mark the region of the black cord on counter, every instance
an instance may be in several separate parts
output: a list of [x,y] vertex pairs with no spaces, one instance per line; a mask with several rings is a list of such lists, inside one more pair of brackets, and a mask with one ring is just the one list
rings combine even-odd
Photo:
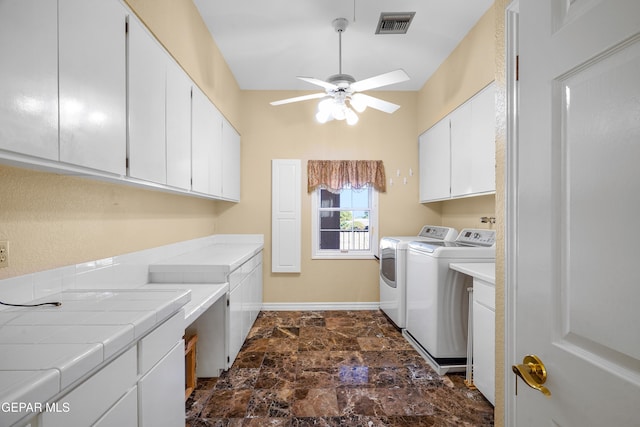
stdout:
[[7,303],[0,301],[0,305],[10,306],[15,307],[35,307],[49,305],[57,306],[61,306],[63,304],[60,302],[49,302],[34,304],[15,304]]

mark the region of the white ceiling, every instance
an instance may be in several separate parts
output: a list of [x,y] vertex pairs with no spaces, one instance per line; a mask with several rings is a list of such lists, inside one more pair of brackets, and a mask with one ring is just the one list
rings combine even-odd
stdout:
[[[402,68],[410,75],[410,81],[385,87],[381,90],[419,90],[431,75],[492,4],[494,0],[193,0],[242,90],[315,90],[317,87],[299,80],[295,76],[315,77],[324,80],[331,75],[338,73],[338,34],[331,25],[334,18],[343,17],[349,19],[349,25],[342,37],[342,72],[350,75],[359,80]],[[381,12],[417,12],[406,35],[376,35],[375,31]]]

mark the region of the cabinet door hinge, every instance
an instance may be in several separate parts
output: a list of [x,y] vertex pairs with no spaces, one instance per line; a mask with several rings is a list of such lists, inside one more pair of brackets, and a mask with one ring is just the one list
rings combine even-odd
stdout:
[[515,69],[516,67],[515,74],[515,80],[518,81],[519,81],[519,55],[516,55],[516,60]]
[[230,358],[231,357],[227,356],[227,363],[230,363]]
[[228,308],[230,305],[230,299],[231,298],[227,299],[226,304]]

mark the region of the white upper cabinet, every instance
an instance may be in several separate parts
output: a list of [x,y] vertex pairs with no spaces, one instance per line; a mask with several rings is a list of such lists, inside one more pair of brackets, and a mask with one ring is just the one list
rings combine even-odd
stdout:
[[451,164],[450,143],[450,122],[447,117],[439,122],[419,137],[420,184],[420,201],[422,202],[446,199],[450,198],[450,168]]
[[58,71],[57,36],[57,0],[7,0],[0,3],[0,149],[47,159],[58,160]]
[[451,155],[452,159],[451,172],[451,197],[457,197],[485,193],[495,191],[495,87],[492,83],[476,95],[468,102],[451,114]]
[[145,26],[118,0],[0,0],[0,158],[20,166],[31,165],[65,173],[99,176],[112,182],[142,185],[178,193],[232,201],[240,201],[240,135]]
[[495,192],[495,86],[493,82],[420,136],[419,140],[420,162],[420,202],[427,202],[485,194]]
[[192,83],[190,79],[178,64],[172,58],[168,58],[166,97],[166,121],[167,185],[186,190],[191,189],[191,97]]
[[233,201],[240,201],[240,187],[241,181],[240,177],[241,163],[241,139],[239,134],[230,124],[227,120],[223,120],[222,135],[222,196],[226,199]]
[[165,139],[166,71],[169,58],[154,37],[150,35],[138,20],[131,16],[129,20],[128,49],[128,95],[129,110],[128,158],[128,176],[161,184],[165,184],[167,180],[166,167],[167,160]]
[[59,0],[59,43],[60,161],[119,175],[126,174],[126,95],[125,32],[126,10],[119,2],[99,0]]
[[192,98],[192,191],[218,197],[222,196],[222,124],[223,118],[221,114],[199,88],[194,86]]

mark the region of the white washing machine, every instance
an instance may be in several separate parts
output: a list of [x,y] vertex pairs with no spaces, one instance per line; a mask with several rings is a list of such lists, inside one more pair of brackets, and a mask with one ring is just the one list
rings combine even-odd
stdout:
[[469,295],[467,289],[473,285],[469,276],[450,269],[448,264],[456,262],[495,262],[495,231],[483,229],[463,229],[454,242],[434,242],[416,241],[409,243],[407,255],[407,322],[404,335],[441,375],[449,371],[463,371],[466,367]]
[[379,281],[380,287],[380,309],[400,328],[405,328],[406,324],[406,259],[409,241],[454,241],[458,233],[454,228],[428,225],[424,225],[417,236],[385,236],[380,239],[380,277]]

